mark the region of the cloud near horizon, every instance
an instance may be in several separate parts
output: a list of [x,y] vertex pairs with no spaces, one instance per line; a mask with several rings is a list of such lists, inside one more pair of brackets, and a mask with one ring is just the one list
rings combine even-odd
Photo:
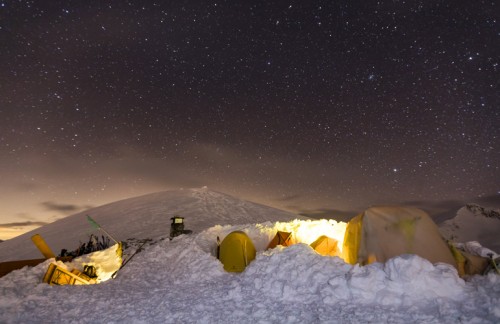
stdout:
[[62,204],[50,201],[46,201],[39,204],[43,206],[47,209],[45,210],[60,212],[62,213],[75,212],[82,210],[89,209],[93,207],[94,206],[86,205],[82,206],[73,204]]
[[38,221],[28,221],[24,222],[17,222],[0,224],[0,228],[14,228],[32,226],[43,226],[49,224],[48,222]]

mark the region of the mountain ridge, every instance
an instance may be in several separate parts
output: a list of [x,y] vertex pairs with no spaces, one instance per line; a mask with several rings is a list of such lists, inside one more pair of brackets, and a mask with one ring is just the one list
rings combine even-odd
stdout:
[[489,218],[495,218],[500,220],[500,209],[498,209],[486,208],[474,203],[470,203],[465,205],[466,208],[477,216],[483,216]]
[[484,207],[472,203],[468,203],[457,211],[457,215],[453,218],[445,221],[439,226],[439,230],[445,239],[455,242],[461,242],[478,241],[481,245],[489,248],[498,253],[500,250],[500,213],[497,209]]
[[[185,217],[185,228],[197,232],[205,229],[207,225],[229,224],[233,225],[253,223],[261,223],[269,221],[288,221],[292,219],[310,219],[271,207],[247,201],[203,187],[199,188],[163,191],[121,200],[96,207],[66,217],[6,241],[0,245],[0,262],[23,259],[40,258],[41,254],[31,242],[31,236],[35,234],[41,234],[56,255],[63,249],[73,250],[82,242],[88,241],[88,236],[97,231],[89,225],[86,215],[89,215],[118,241],[133,238],[139,239],[169,237],[171,218],[175,216]],[[126,223],[117,221],[122,215],[124,219],[134,219],[136,222]],[[68,233],[61,228],[75,228],[75,232]]]
[[[115,238],[122,241],[132,238],[139,239],[169,237],[171,217],[180,216],[185,218],[185,228],[197,232],[204,230],[206,226],[225,225],[233,225],[282,221],[288,221],[294,219],[311,219],[303,215],[299,215],[271,207],[237,198],[230,195],[212,190],[207,187],[162,191],[116,201],[73,214],[14,238],[1,242],[0,249],[0,262],[43,257],[31,241],[31,235],[41,234],[56,254],[62,249],[72,250],[78,247],[81,242],[87,242],[89,235],[97,232],[87,221],[87,214],[94,219]],[[500,243],[497,237],[500,230],[500,211],[473,204],[468,204],[458,210],[455,217],[442,223],[438,228],[445,239],[457,242],[478,241],[483,245],[495,251],[500,251]],[[116,220],[122,217],[126,219],[134,219],[134,222],[120,222]],[[74,231],[60,230],[63,228],[74,228]]]

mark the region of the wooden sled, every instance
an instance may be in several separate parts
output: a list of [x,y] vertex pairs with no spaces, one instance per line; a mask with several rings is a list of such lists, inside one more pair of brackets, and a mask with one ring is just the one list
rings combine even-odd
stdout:
[[44,276],[43,282],[52,285],[86,285],[93,284],[96,282],[85,274],[81,272],[74,268],[71,272],[57,265],[58,264],[51,263],[48,268],[48,269]]

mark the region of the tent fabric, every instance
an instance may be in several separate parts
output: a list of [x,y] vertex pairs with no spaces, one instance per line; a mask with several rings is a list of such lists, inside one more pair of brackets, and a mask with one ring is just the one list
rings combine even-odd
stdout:
[[405,207],[372,207],[354,218],[348,223],[343,245],[343,257],[349,264],[368,264],[374,262],[384,262],[393,257],[404,254],[415,254],[433,263],[442,262],[450,264],[457,268],[457,264],[448,246],[441,236],[436,225],[427,213],[417,208]]
[[274,248],[279,245],[284,246],[284,247],[289,246],[293,244],[292,239],[292,233],[289,232],[277,231],[277,233],[267,246],[267,249],[271,249]]
[[460,244],[462,248],[458,248],[454,243],[448,242],[451,251],[457,263],[458,267],[458,272],[460,276],[469,275],[483,274],[490,263],[490,259],[482,255],[481,246],[479,250],[477,248],[479,244],[478,242],[468,242],[464,244]]
[[246,233],[238,230],[227,235],[220,244],[219,259],[224,266],[224,269],[229,272],[242,272],[251,261],[255,259],[256,255],[256,250],[253,243]]
[[334,239],[324,235],[322,235],[312,243],[310,245],[316,252],[324,256],[339,256],[340,252],[338,248],[338,241]]
[[464,274],[469,275],[483,274],[486,269],[490,263],[490,260],[484,257],[480,256],[473,255],[469,253],[461,251],[462,254],[465,260],[464,265]]
[[360,214],[353,218],[349,221],[345,232],[343,246],[343,258],[347,263],[352,264],[356,264],[358,261],[358,253],[360,245],[363,214]]
[[457,264],[458,275],[459,274],[461,276],[465,275],[466,271],[465,269],[466,259],[463,253],[464,252],[459,251],[453,244],[449,244],[449,248]]

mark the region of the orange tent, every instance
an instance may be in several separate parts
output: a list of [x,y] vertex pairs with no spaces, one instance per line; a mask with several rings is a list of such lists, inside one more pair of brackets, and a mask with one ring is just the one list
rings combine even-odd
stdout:
[[293,244],[292,239],[292,234],[289,232],[276,231],[278,232],[275,236],[270,242],[267,247],[267,249],[271,249],[274,248],[279,245],[286,246],[284,247],[289,246]]

